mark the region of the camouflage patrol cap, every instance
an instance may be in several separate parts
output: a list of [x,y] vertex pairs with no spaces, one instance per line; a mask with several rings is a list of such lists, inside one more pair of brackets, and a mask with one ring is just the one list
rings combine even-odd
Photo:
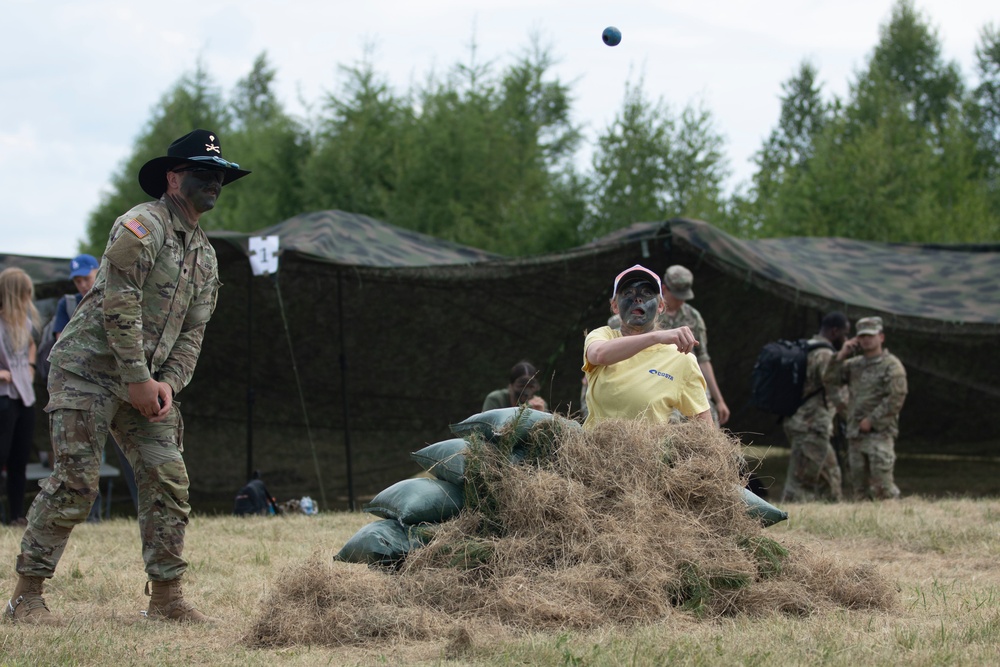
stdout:
[[692,290],[693,276],[692,272],[682,265],[673,265],[668,267],[664,275],[663,284],[672,295],[678,299],[683,300],[689,300],[695,298]]
[[874,316],[859,319],[856,325],[856,331],[857,335],[874,335],[883,332],[883,323],[881,317]]

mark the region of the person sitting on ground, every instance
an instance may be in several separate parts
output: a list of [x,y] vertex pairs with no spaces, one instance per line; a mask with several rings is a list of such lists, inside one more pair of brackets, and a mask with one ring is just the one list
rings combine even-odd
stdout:
[[698,343],[688,326],[666,330],[657,328],[657,320],[664,307],[660,277],[654,272],[638,264],[620,273],[615,279],[610,303],[612,312],[622,318],[620,331],[607,326],[591,331],[585,339],[583,371],[587,374],[588,388],[587,397],[588,415],[583,427],[591,428],[600,421],[613,418],[642,419],[653,422],[668,422],[675,408],[684,416],[712,423],[706,391],[706,382],[695,357],[689,354]]
[[509,383],[507,387],[490,392],[486,397],[483,404],[482,411],[501,408],[515,407],[523,405],[533,409],[547,412],[548,408],[544,399],[536,394],[541,387],[537,377],[539,372],[529,361],[523,360],[512,366],[509,375]]

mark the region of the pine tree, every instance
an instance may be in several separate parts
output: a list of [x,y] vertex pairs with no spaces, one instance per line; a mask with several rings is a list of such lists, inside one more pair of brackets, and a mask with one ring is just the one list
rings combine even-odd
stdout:
[[[230,116],[225,107],[221,93],[200,61],[192,73],[184,75],[163,97],[153,111],[153,116],[136,141],[132,154],[111,178],[111,190],[102,195],[99,205],[90,215],[87,223],[86,242],[82,250],[99,257],[103,254],[114,221],[134,206],[151,198],[141,190],[137,180],[139,169],[148,160],[165,154],[167,147],[176,139],[197,128],[217,131],[224,140],[230,125]],[[230,153],[228,144],[224,143],[226,154]]]

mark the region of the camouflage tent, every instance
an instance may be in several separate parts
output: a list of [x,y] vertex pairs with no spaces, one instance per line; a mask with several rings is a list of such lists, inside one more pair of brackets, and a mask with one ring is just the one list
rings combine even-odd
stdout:
[[0,270],[12,267],[22,268],[33,279],[37,299],[43,301],[75,291],[74,285],[68,276],[70,271],[70,259],[28,256],[9,254],[0,254]]
[[[837,308],[853,319],[874,313],[885,317],[887,345],[908,367],[911,391],[901,422],[900,450],[979,454],[996,447],[997,417],[985,407],[1000,396],[997,355],[991,350],[1000,328],[1000,247],[952,247],[869,243],[838,239],[798,238],[739,241],[702,222],[686,220],[639,224],[563,254],[509,260],[396,228],[363,216],[327,211],[298,216],[259,233],[279,235],[282,249],[277,277],[253,277],[247,261],[248,234],[212,233],[225,283],[194,382],[181,396],[186,420],[186,448],[195,496],[230,499],[245,479],[251,434],[253,463],[279,498],[324,492],[330,506],[345,507],[352,487],[360,500],[419,470],[407,455],[426,444],[450,437],[447,426],[478,411],[487,392],[505,385],[508,368],[525,357],[543,371],[543,396],[557,409],[572,411],[578,408],[583,332],[605,324],[613,275],[638,261],[660,272],[679,262],[695,271],[695,304],[707,320],[714,369],[734,415],[729,426],[749,444],[785,444],[774,418],[746,407],[750,372],[758,348],[769,339],[813,334],[822,311]],[[67,261],[18,258],[42,285],[56,294]],[[0,267],[16,260],[0,255]]]

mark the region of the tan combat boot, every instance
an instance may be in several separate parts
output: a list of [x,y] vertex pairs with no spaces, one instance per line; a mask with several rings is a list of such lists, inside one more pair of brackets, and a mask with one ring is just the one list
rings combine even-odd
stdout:
[[147,618],[157,620],[185,621],[197,623],[214,623],[218,620],[205,615],[196,609],[193,604],[184,599],[181,584],[181,577],[168,581],[146,581],[145,594],[151,598],[145,614]]
[[12,621],[42,625],[55,625],[59,622],[50,612],[42,596],[44,578],[20,575],[12,596],[7,605],[6,614]]

